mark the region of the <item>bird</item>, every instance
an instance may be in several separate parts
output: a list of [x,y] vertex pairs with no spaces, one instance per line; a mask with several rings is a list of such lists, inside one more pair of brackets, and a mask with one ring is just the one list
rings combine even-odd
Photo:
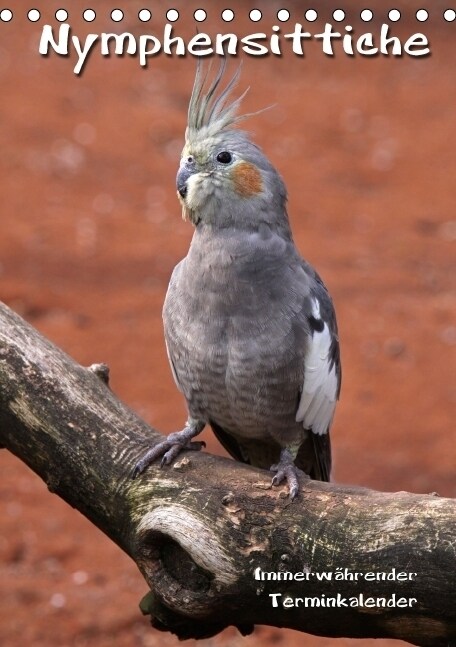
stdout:
[[152,462],[161,457],[161,466],[170,465],[183,449],[200,450],[206,443],[193,440],[208,424],[221,444],[235,460],[273,472],[271,487],[286,482],[291,500],[300,490],[300,478],[330,481],[331,465],[330,431],[341,386],[341,367],[338,328],[333,303],[326,286],[314,268],[302,258],[295,245],[287,212],[287,191],[282,177],[247,132],[239,128],[239,122],[258,113],[240,114],[240,105],[249,89],[233,99],[240,75],[240,65],[223,89],[226,64],[224,59],[215,75],[198,63],[189,105],[185,141],[176,180],[177,193],[184,219],[192,223],[194,230],[188,253],[173,270],[163,308],[164,333],[171,372],[187,403],[188,419],[183,429],[173,433],[147,451],[134,466],[133,478],[137,478]]

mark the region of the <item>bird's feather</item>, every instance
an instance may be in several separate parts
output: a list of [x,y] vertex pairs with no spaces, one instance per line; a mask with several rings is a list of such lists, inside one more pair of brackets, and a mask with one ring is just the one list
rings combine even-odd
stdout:
[[337,364],[334,360],[334,334],[330,329],[328,323],[321,318],[320,303],[317,297],[313,297],[311,305],[311,313],[308,318],[311,323],[311,333],[308,338],[307,351],[304,360],[304,376],[302,392],[296,415],[296,421],[301,422],[305,428],[319,435],[327,433],[332,421],[339,392],[339,378],[337,370]]

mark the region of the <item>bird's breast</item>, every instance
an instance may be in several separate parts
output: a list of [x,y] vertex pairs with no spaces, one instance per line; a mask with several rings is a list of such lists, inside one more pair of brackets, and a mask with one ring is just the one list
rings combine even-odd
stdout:
[[193,254],[185,259],[173,276],[164,306],[165,333],[170,356],[181,389],[186,397],[190,412],[193,416],[216,421],[225,429],[252,438],[262,438],[269,428],[293,425],[299,389],[302,383],[304,343],[300,338],[303,327],[300,322],[303,295],[300,294],[291,266],[276,254],[269,253],[269,264],[257,254],[249,254],[225,245],[216,255],[211,249],[204,255]]

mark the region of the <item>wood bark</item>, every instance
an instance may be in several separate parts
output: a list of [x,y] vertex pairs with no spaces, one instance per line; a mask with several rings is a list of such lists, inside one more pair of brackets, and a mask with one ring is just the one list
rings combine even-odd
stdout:
[[[456,501],[436,496],[377,492],[365,489],[310,481],[303,483],[297,500],[290,502],[285,487],[270,488],[271,473],[203,453],[183,452],[171,467],[151,466],[138,480],[131,480],[132,467],[145,450],[162,437],[116,398],[106,383],[106,371],[81,367],[5,306],[0,306],[0,444],[20,458],[47,483],[48,488],[80,511],[134,559],[152,591],[142,600],[142,611],[151,615],[152,626],[175,633],[181,638],[212,636],[232,624],[246,635],[258,624],[286,627],[322,636],[393,637],[424,646],[456,645]],[[401,607],[397,599],[417,600]],[[265,579],[254,579],[259,572]]]

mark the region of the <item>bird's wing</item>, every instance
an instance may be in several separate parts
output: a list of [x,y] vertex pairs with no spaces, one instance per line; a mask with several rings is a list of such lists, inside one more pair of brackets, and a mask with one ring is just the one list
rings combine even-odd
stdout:
[[316,434],[323,434],[327,432],[332,420],[339,391],[339,385],[340,381],[338,368],[339,362],[338,336],[331,330],[329,322],[324,320],[321,314],[320,301],[317,296],[311,296],[311,308],[307,318],[310,330],[307,342],[307,351],[304,358],[304,377],[301,395],[296,416],[296,420],[303,423],[304,428],[312,430]]
[[340,390],[341,380],[341,369],[337,325],[331,300],[322,282],[317,276],[316,289],[311,291],[306,314],[309,329],[306,352],[304,359],[304,369],[303,384],[296,414],[296,420],[303,423],[304,428],[312,432],[312,440],[315,457],[314,470],[320,480],[328,480],[331,466],[331,458],[329,432]]
[[173,360],[173,351],[176,352],[176,344],[172,342],[176,335],[172,333],[172,325],[173,315],[172,317],[173,306],[176,302],[175,290],[183,264],[186,259],[182,259],[174,268],[170,280],[162,312],[163,319],[165,343],[167,355],[172,374],[178,389],[183,393],[184,392],[182,386],[179,381],[175,364]]
[[[309,472],[309,476],[315,480],[330,482],[330,478],[332,461],[331,454],[330,432],[319,435],[311,433],[310,440],[313,450],[312,463]],[[301,460],[301,449],[305,449],[305,445],[302,445],[295,460],[295,464],[302,469],[309,462],[309,455],[303,455]]]
[[183,392],[183,390],[179,382],[177,374],[174,363],[171,356],[169,348],[168,343],[165,336],[165,343],[167,354],[168,359],[172,374],[178,389],[182,392]]

